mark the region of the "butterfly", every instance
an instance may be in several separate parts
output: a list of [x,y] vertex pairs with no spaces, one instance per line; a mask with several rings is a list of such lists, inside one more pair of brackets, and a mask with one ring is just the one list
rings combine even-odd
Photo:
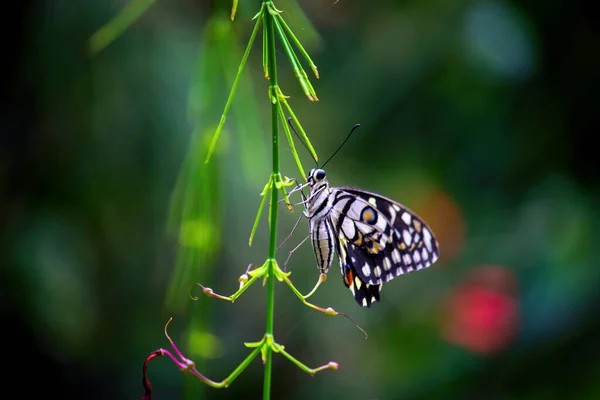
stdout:
[[395,201],[380,195],[352,187],[330,187],[324,169],[312,168],[308,177],[309,194],[305,202],[304,214],[309,221],[310,234],[318,268],[326,275],[334,259],[334,252],[337,253],[344,284],[350,290],[358,304],[364,307],[370,307],[374,303],[380,301],[380,291],[383,285],[398,276],[429,267],[439,259],[439,246],[431,230],[423,220],[412,211]]

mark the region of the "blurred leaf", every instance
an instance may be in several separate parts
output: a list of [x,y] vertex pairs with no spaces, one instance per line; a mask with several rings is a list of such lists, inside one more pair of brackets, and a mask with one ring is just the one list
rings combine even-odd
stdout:
[[98,30],[93,34],[89,41],[89,49],[92,54],[98,53],[106,47],[119,36],[137,20],[156,0],[133,0],[126,6],[125,6],[119,14]]
[[208,332],[197,329],[190,331],[188,338],[188,345],[191,352],[203,358],[212,359],[218,357],[221,351],[221,343],[217,337]]
[[180,245],[184,247],[192,247],[204,250],[205,251],[210,253],[212,249],[220,247],[218,246],[219,240],[215,244],[215,239],[219,239],[218,232],[219,232],[218,228],[212,225],[207,221],[203,219],[198,219],[196,220],[191,220],[183,221],[181,228]]
[[[198,55],[194,76],[189,95],[189,104],[188,113],[191,121],[198,123],[222,114],[226,99],[238,72],[238,67],[243,56],[245,45],[240,47],[240,41],[232,23],[224,13],[212,17],[206,25],[203,42]],[[228,120],[235,128],[234,132],[238,151],[242,166],[241,171],[245,178],[253,184],[260,184],[264,179],[264,174],[257,166],[256,160],[267,160],[266,141],[260,121],[260,111],[258,107],[252,77],[249,71],[252,65],[246,65],[242,72],[232,104],[231,115]],[[224,148],[222,142],[217,147]],[[208,136],[212,137],[214,131]],[[260,48],[252,50],[260,51]]]
[[188,293],[192,284],[200,278],[207,279],[210,268],[211,257],[220,249],[220,193],[217,176],[218,172],[218,162],[205,164],[201,161],[207,149],[207,143],[204,139],[212,128],[204,131],[204,135],[200,135],[199,131],[194,132],[191,144],[172,195],[168,227],[171,234],[178,230],[179,246],[177,261],[168,290],[166,303],[169,309],[182,309],[189,300]]

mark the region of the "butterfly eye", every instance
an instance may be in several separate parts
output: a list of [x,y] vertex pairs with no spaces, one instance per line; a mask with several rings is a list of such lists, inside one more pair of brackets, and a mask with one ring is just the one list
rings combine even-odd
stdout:
[[318,180],[323,180],[325,178],[326,174],[324,170],[320,169],[318,170],[317,170],[315,174],[315,178]]

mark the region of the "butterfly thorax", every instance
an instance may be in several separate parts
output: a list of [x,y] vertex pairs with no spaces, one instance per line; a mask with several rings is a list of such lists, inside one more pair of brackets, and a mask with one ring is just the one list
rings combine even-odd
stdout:
[[320,169],[311,169],[308,180],[310,191],[306,203],[305,216],[310,219],[320,220],[326,217],[331,210],[332,204],[331,196],[332,192],[329,186],[327,179],[325,178],[324,171]]
[[308,218],[311,238],[318,268],[323,273],[327,273],[333,261],[335,244],[334,241],[335,236],[333,230],[333,226],[329,217],[334,203],[333,192],[329,185],[325,176],[325,172],[321,169],[311,169],[308,179],[310,191],[306,201],[304,214]]
[[318,187],[313,187],[310,191],[305,214],[310,219],[320,220],[324,218],[328,215],[331,210],[331,190],[325,181],[325,184]]

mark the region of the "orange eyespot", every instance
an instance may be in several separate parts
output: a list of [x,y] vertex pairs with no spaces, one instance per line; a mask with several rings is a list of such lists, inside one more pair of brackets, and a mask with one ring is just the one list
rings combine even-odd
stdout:
[[350,268],[345,275],[344,277],[345,283],[349,286],[351,286],[353,284],[354,280],[354,275],[352,270]]
[[377,218],[376,213],[374,209],[370,207],[365,207],[362,211],[361,216],[361,220],[366,223],[373,224],[375,223]]

